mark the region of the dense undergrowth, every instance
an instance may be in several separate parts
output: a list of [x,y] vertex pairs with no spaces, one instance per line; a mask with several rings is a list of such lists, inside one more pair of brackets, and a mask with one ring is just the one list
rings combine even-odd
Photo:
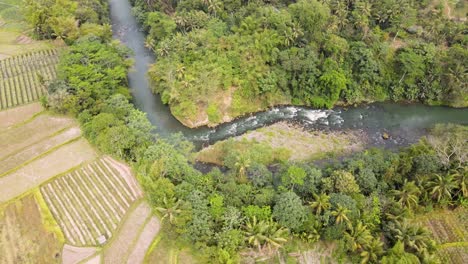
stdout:
[[[144,113],[136,109],[128,100],[126,72],[130,64],[125,49],[105,37],[87,34],[77,39],[61,57],[58,72],[59,79],[49,85],[49,95],[43,101],[46,106],[57,111],[73,114],[81,123],[85,136],[102,151],[132,163],[151,205],[162,217],[164,227],[173,238],[193,245],[197,252],[212,263],[234,263],[240,261],[241,255],[248,259],[257,256],[275,256],[278,249],[285,253],[293,250],[297,241],[310,245],[318,241],[334,241],[336,245],[336,258],[365,263],[436,263],[436,244],[427,230],[408,221],[408,217],[440,207],[452,208],[466,205],[468,177],[466,152],[468,132],[465,126],[437,126],[432,134],[418,143],[396,153],[377,149],[368,150],[336,163],[319,168],[310,163],[290,163],[273,159],[267,149],[253,152],[232,150],[223,162],[229,167],[225,174],[216,169],[204,175],[192,167],[193,146],[178,135],[163,140],[152,133],[152,127]],[[320,4],[310,1],[299,1],[299,4]]]
[[[338,103],[350,104],[384,100],[422,102],[429,104],[443,104],[453,106],[467,106],[467,91],[466,62],[468,58],[466,36],[466,24],[446,15],[445,1],[379,0],[333,0],[329,1],[309,0],[242,1],[198,0],[169,1],[164,0],[134,0],[134,13],[148,34],[146,44],[157,54],[157,59],[150,71],[153,90],[161,95],[164,102],[170,105],[173,114],[186,125],[195,126],[206,124],[217,124],[246,113],[260,110],[276,104],[294,104],[329,108]],[[460,10],[464,10],[465,1],[454,1]]]

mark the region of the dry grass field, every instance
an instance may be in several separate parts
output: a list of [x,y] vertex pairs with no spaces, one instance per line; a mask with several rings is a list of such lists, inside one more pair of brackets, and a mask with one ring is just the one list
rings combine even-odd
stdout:
[[30,194],[23,198],[9,202],[0,206],[0,263],[5,264],[30,263],[61,263],[61,252],[63,244],[63,236],[47,209],[42,203],[40,193]]

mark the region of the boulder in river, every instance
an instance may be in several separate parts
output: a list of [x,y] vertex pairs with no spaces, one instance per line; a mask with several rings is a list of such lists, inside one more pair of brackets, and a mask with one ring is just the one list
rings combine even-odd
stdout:
[[382,135],[382,137],[384,140],[388,140],[390,137],[390,135],[386,132],[385,131]]

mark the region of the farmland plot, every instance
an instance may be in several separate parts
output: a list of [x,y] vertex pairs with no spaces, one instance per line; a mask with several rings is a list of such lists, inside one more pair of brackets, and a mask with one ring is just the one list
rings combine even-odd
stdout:
[[4,111],[0,111],[0,134],[3,130],[21,123],[26,121],[31,118],[43,111],[43,109],[39,103],[33,103],[13,108]]
[[124,177],[115,167],[110,158],[102,158],[77,170],[60,177],[49,183],[41,187],[41,191],[54,216],[57,220],[62,229],[69,244],[77,246],[85,246],[100,245],[106,242],[113,234],[126,212],[133,202],[141,197],[140,191],[129,185]]
[[45,50],[37,51],[12,57],[6,59],[0,60],[0,109],[4,109],[31,102],[36,101],[47,91],[43,83],[56,79],[56,66],[58,62],[58,53],[56,49]]
[[61,263],[61,250],[63,242],[60,230],[56,227],[56,223],[48,221],[48,215],[50,212],[45,213],[43,208],[39,205],[38,198],[42,198],[38,195],[29,195],[19,200],[13,201],[0,207],[0,263],[5,264],[28,263]]
[[468,209],[464,208],[459,208],[454,211],[447,210],[443,210],[431,213],[421,217],[419,221],[425,225],[432,233],[435,239],[440,245],[438,252],[438,254],[443,263],[465,263],[468,258],[468,222],[465,220],[468,219]]

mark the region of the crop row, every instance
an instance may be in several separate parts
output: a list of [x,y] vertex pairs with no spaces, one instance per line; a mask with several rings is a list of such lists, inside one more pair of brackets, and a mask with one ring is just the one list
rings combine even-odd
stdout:
[[0,61],[0,109],[4,109],[15,106],[38,100],[40,96],[44,94],[45,90],[44,82],[52,80],[56,78],[56,66],[58,62],[58,56],[56,50],[44,50],[22,55],[11,57]]
[[67,239],[71,244],[79,246],[92,245],[100,245],[109,239],[133,201],[137,198],[130,189],[128,185],[122,177],[112,165],[103,158],[91,164],[84,166],[78,170],[63,176],[41,187],[41,191],[52,212],[62,229]]

